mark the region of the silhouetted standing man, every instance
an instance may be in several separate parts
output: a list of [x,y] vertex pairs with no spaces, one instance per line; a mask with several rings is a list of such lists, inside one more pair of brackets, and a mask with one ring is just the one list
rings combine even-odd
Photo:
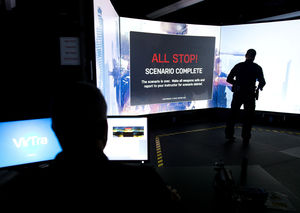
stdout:
[[[233,95],[230,114],[227,122],[225,131],[225,135],[228,140],[234,140],[234,127],[241,105],[244,104],[244,111],[245,115],[243,123],[242,134],[243,142],[246,146],[248,144],[251,137],[251,131],[255,109],[255,101],[258,97],[258,90],[262,90],[266,83],[264,77],[262,69],[259,65],[253,62],[257,52],[253,49],[249,49],[245,55],[246,59],[245,62],[242,62],[234,66],[234,67],[230,72],[227,78],[227,82],[233,85],[232,90],[234,94]],[[258,88],[255,86],[257,79],[259,83]]]

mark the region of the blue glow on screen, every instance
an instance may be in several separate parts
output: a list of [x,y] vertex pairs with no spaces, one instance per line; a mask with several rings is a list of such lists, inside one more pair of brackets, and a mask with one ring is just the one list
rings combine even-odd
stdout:
[[41,118],[43,119],[24,120],[20,121],[0,122],[0,168],[43,161],[52,160],[55,158],[58,153],[62,151],[62,149],[56,136],[51,127],[51,118]]

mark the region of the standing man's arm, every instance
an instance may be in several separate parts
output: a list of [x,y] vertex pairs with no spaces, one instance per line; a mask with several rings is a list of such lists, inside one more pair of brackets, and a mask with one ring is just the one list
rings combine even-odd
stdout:
[[264,77],[263,73],[262,68],[260,68],[258,73],[258,77],[257,78],[259,82],[258,88],[259,90],[260,88],[261,92],[266,83]]
[[237,70],[237,65],[232,68],[234,69],[232,69],[227,77],[227,80],[226,81],[231,84],[234,85],[235,81],[235,78]]
[[234,83],[236,83],[236,76],[238,69],[237,65],[236,64],[230,72],[228,76],[227,75],[227,79],[226,81],[233,86],[232,87],[231,89],[233,93],[234,92],[236,91],[236,86],[238,86]]

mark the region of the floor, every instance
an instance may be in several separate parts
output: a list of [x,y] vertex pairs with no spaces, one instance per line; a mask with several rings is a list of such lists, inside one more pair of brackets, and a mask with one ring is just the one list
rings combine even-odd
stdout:
[[152,163],[159,167],[192,166],[207,166],[214,165],[215,162],[223,161],[227,165],[241,165],[242,159],[246,157],[249,165],[259,165],[293,193],[296,197],[300,198],[300,172],[297,171],[300,169],[300,131],[291,130],[262,126],[254,126],[252,132],[252,137],[249,146],[245,147],[242,143],[241,134],[241,126],[237,125],[235,134],[236,140],[232,143],[228,143],[224,137],[224,133],[225,123],[207,123],[201,124],[185,125],[181,126],[175,125],[163,130],[157,130],[152,133],[150,140],[154,142],[150,150],[150,154]]

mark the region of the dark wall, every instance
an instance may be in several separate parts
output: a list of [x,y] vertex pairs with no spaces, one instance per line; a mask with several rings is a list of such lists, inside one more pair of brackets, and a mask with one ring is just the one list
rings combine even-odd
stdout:
[[[94,52],[93,48],[92,7],[92,1],[74,0],[54,0],[50,1],[28,0],[16,0],[16,7],[11,10],[6,10],[4,1],[1,1],[0,8],[0,29],[1,33],[0,42],[0,101],[1,105],[0,116],[0,120],[10,120],[27,118],[45,116],[49,115],[51,98],[53,92],[59,84],[63,84],[69,81],[80,80],[91,80],[90,60],[92,60]],[[81,64],[77,66],[60,66],[60,47],[59,38],[71,36],[80,38],[80,42]]]

